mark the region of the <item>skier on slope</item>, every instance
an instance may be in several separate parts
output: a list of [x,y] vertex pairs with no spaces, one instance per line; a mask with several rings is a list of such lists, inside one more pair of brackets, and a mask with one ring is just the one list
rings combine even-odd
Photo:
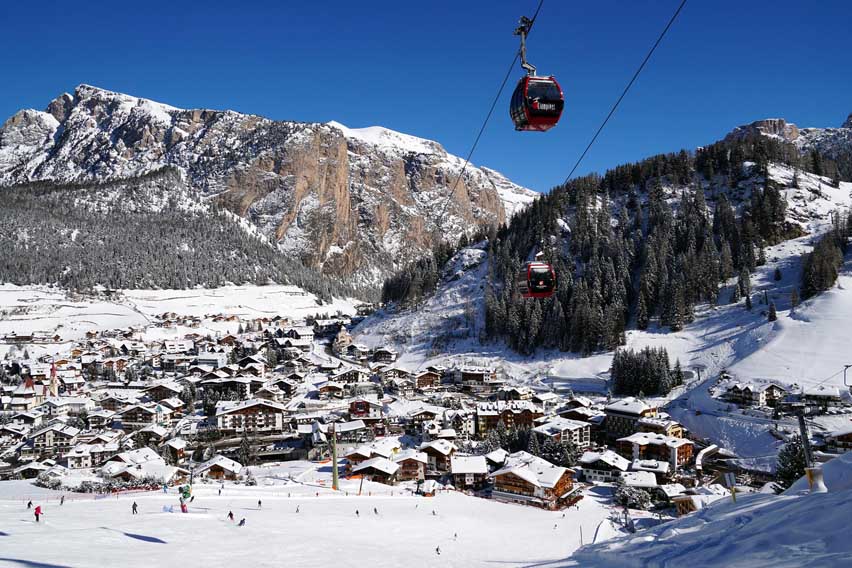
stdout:
[[36,505],[34,512],[35,519],[38,524],[40,517],[43,513],[40,505]]
[[132,504],[132,514],[134,515],[138,514],[138,506],[136,502],[134,501]]
[[229,511],[227,518],[232,522],[234,521],[234,515],[232,511]]
[[33,504],[31,500],[27,502],[27,508],[28,510],[32,508]]
[[258,509],[261,509],[262,508],[262,504],[261,500],[258,500]]
[[244,527],[246,523],[246,519],[244,518],[243,517],[237,526]]
[[378,511],[376,507],[374,507],[374,514],[377,515],[378,515]]

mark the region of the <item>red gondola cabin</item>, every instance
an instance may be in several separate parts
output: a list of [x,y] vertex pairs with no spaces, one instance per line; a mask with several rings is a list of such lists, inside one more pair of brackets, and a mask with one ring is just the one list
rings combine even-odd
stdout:
[[510,114],[517,131],[547,131],[558,123],[564,107],[564,98],[561,88],[553,76],[545,77],[527,75],[519,81],[511,99]]
[[556,275],[551,265],[541,262],[527,262],[519,274],[518,285],[521,295],[525,298],[544,298],[551,297],[554,293],[556,286]]

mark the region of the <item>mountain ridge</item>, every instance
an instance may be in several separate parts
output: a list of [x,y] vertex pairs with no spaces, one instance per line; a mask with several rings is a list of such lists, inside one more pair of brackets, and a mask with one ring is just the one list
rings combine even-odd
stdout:
[[463,160],[446,152],[440,144],[382,128],[352,129],[336,124],[278,121],[228,110],[185,109],[84,84],[52,100],[44,111],[25,109],[13,114],[0,129],[0,187],[38,182],[79,184],[132,179],[168,165],[183,171],[189,192],[179,192],[184,198],[218,205],[247,220],[287,255],[330,277],[347,279],[363,286],[376,286],[393,269],[431,249],[440,240],[505,222],[510,215],[532,201],[537,194],[513,183],[495,171],[469,166],[460,180]]

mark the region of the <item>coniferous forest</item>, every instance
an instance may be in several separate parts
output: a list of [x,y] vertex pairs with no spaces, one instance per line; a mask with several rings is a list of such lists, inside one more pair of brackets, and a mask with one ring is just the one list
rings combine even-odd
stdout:
[[[486,239],[490,271],[485,294],[485,326],[481,341],[505,340],[512,349],[528,355],[540,347],[587,354],[600,350],[612,350],[624,344],[627,327],[644,329],[657,324],[676,331],[692,320],[694,306],[700,302],[733,302],[749,297],[749,274],[765,261],[764,247],[801,235],[801,229],[785,220],[787,205],[780,190],[768,175],[769,162],[785,164],[799,171],[826,174],[838,185],[840,180],[838,165],[816,153],[801,156],[792,144],[765,136],[749,135],[736,139],[727,139],[694,151],[660,155],[609,170],[602,176],[595,174],[573,179],[542,196],[505,226],[491,230]],[[386,281],[382,297],[384,302],[416,303],[438,284],[442,265],[435,256],[415,264]],[[516,277],[524,263],[536,255],[553,265],[558,280],[555,296],[540,301],[520,297]],[[664,377],[643,392],[665,392],[673,383]],[[719,299],[720,283],[737,278],[732,294]]]
[[293,284],[315,293],[324,300],[359,293],[345,284],[322,276],[296,259],[288,258],[266,241],[242,229],[230,214],[214,206],[186,209],[176,197],[179,181],[175,172],[166,168],[129,181],[102,184],[95,186],[37,183],[1,189],[0,201],[0,281],[18,284],[56,284],[72,290],[88,290],[97,285],[113,288],[169,288],[214,287],[226,284]]

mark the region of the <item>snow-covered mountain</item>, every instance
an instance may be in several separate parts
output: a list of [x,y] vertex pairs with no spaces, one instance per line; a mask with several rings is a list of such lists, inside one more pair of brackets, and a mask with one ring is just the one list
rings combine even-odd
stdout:
[[836,161],[841,172],[848,179],[852,174],[852,113],[839,128],[829,127],[825,128],[817,127],[799,128],[796,124],[790,123],[782,118],[763,119],[734,129],[727,138],[740,138],[752,134],[773,137],[794,144],[801,154],[805,155],[814,150],[818,151],[821,155]]
[[453,195],[449,193],[464,165],[461,159],[446,152],[440,144],[381,128],[350,129],[336,123],[321,124],[278,121],[235,112],[200,109],[187,110],[82,84],[71,94],[65,93],[51,102],[45,111],[21,110],[0,127],[0,187],[45,182],[83,186],[131,180],[168,166],[179,169],[182,189],[174,192],[180,200],[216,203],[249,221],[253,227],[287,254],[330,276],[345,277],[357,283],[375,285],[396,267],[428,250],[437,239],[501,222],[534,199],[537,193],[514,184],[493,170],[468,166]]

